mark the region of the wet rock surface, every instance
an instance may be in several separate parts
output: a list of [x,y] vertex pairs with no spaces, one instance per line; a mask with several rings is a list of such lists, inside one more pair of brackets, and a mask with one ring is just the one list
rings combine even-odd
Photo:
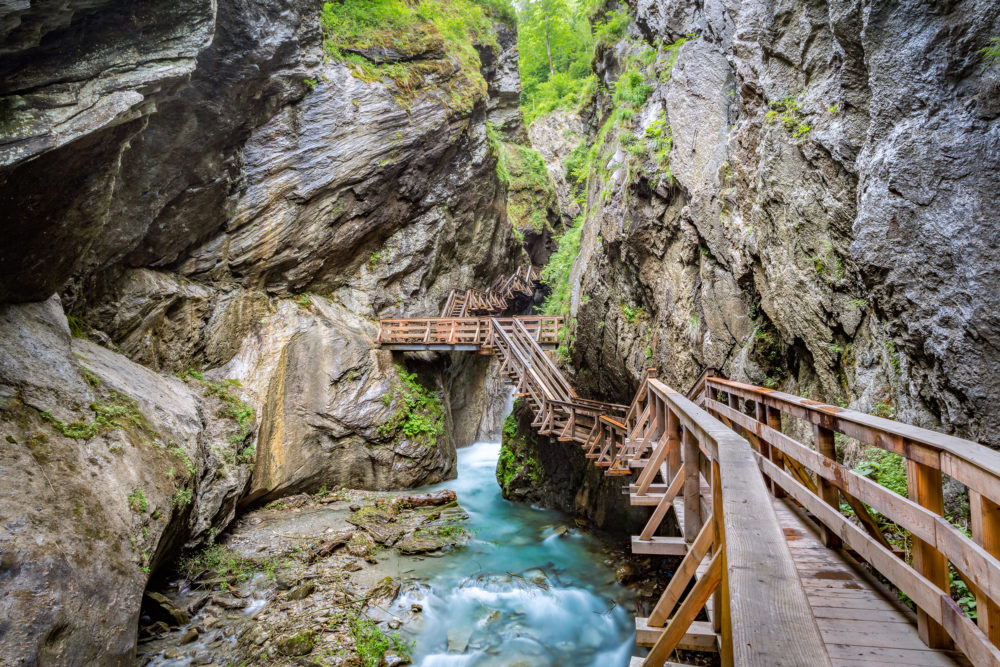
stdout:
[[[426,545],[424,551],[439,555],[462,546],[468,538],[461,526],[467,515],[455,501],[454,493],[431,498],[341,490],[290,496],[241,517],[218,543],[190,553],[180,564],[179,578],[164,582],[143,607],[140,623],[139,663],[156,665],[197,664],[204,659],[214,664],[266,661],[309,655],[323,664],[359,664],[358,643],[383,635],[389,648],[396,645],[395,664],[408,664],[408,645],[390,635],[421,612],[416,608],[399,615],[384,612],[400,594],[403,543],[416,540]],[[191,620],[162,623],[159,612],[165,604]],[[396,539],[388,540],[385,526],[392,526]]]
[[[253,436],[226,414],[227,404],[198,381],[192,384],[156,373],[94,343],[71,336],[57,296],[43,303],[0,306],[0,430],[6,439],[0,451],[0,476],[4,481],[0,495],[0,545],[6,577],[0,611],[5,620],[19,620],[0,635],[0,655],[27,663],[62,664],[76,660],[109,664],[129,664],[134,650],[136,617],[150,571],[174,557],[183,545],[193,546],[229,524],[251,471],[243,450],[253,445]],[[182,620],[184,612],[167,604],[159,615]]]

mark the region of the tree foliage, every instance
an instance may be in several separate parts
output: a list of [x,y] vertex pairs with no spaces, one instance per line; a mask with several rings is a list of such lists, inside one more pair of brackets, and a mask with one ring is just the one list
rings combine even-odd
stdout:
[[588,0],[520,0],[517,6],[519,33],[519,66],[522,83],[522,105],[525,121],[529,124],[538,117],[557,108],[573,108],[589,97],[594,85],[594,79],[590,64],[594,41],[591,30]]

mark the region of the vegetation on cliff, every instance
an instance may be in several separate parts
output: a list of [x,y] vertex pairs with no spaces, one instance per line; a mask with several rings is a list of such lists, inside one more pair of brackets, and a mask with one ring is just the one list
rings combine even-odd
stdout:
[[419,382],[416,373],[409,373],[402,366],[397,366],[398,380],[392,382],[390,393],[384,395],[384,402],[387,406],[398,405],[390,419],[378,427],[378,432],[383,435],[390,436],[395,440],[406,439],[433,447],[444,432],[444,412],[439,398]]
[[434,76],[453,72],[453,62],[457,63],[459,76],[445,81],[433,80],[440,85],[455,109],[469,110],[475,101],[485,98],[487,84],[480,71],[481,63],[477,46],[499,50],[493,20],[510,21],[510,13],[503,2],[495,0],[422,0],[413,4],[397,0],[346,0],[342,2],[325,2],[321,16],[325,50],[329,57],[351,65],[356,76],[367,81],[381,80],[394,83],[402,101],[414,94]]
[[498,128],[488,122],[487,127],[487,137],[497,162],[496,170],[498,178],[507,188],[507,213],[516,235],[523,238],[523,229],[530,228],[537,232],[552,231],[548,215],[558,216],[558,204],[555,191],[543,157],[536,150],[523,144],[506,142]]

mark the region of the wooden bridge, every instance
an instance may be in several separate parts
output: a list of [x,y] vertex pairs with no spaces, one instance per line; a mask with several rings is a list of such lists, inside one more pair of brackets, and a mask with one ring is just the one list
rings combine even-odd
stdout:
[[[463,349],[498,356],[501,372],[531,409],[538,432],[580,449],[608,475],[619,476],[632,505],[649,507],[648,523],[630,542],[634,553],[678,557],[679,565],[649,616],[636,618],[636,643],[651,647],[647,657],[632,659],[632,667],[667,665],[677,649],[720,652],[723,665],[1000,665],[1000,453],[966,440],[763,388],[730,381],[707,370],[687,395],[674,391],[650,370],[630,404],[617,405],[580,398],[542,348],[554,345],[560,322],[554,318],[448,318],[382,321],[378,343],[388,349]],[[907,467],[909,496],[901,496],[837,462],[838,434],[901,456]],[[946,476],[968,487],[972,530],[964,531],[944,518],[943,481]],[[884,536],[874,512],[912,537],[912,554],[898,552]],[[962,580],[977,602],[978,620],[971,619],[951,597],[951,580]],[[812,433],[800,441],[788,434]],[[899,601],[904,595],[914,608]]]

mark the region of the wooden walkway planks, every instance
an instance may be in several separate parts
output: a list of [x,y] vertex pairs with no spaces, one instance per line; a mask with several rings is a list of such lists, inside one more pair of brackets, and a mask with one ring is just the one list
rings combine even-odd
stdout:
[[912,665],[932,667],[952,667],[969,665],[965,659],[950,652],[927,648],[918,635],[915,616],[895,601],[890,599],[839,552],[826,547],[815,525],[789,506],[787,500],[774,499],[773,504],[816,621],[834,666],[853,667],[864,665]]

